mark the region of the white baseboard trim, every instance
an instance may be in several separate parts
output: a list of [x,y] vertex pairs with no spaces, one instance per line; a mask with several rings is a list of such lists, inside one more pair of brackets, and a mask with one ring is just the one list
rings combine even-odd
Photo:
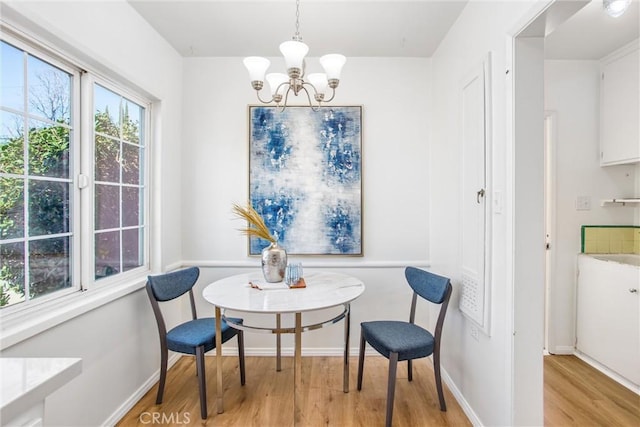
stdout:
[[593,359],[587,355],[576,349],[573,354],[577,357],[604,374],[628,389],[637,394],[640,395],[640,386],[634,383],[619,375],[597,361]]
[[[124,402],[110,415],[108,419],[104,421],[103,426],[113,426],[117,424],[138,402],[159,380],[160,376],[160,369],[159,369],[146,381]],[[167,362],[169,370],[179,359],[183,354],[175,353],[170,353]]]
[[573,346],[556,346],[553,350],[553,351],[549,350],[549,353],[555,355],[573,355],[575,351],[575,347]]
[[466,400],[461,392],[448,374],[444,368],[441,368],[441,373],[442,379],[447,386],[462,409],[469,419],[473,426],[481,426],[483,425],[475,412]]

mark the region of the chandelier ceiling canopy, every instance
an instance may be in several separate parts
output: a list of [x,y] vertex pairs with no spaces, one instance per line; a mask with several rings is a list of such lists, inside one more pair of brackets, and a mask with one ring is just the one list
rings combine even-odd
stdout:
[[[345,55],[337,54],[328,54],[320,57],[320,63],[324,69],[324,73],[312,73],[305,77],[305,58],[310,48],[303,42],[299,30],[299,0],[296,0],[296,30],[291,41],[280,43],[280,49],[285,61],[287,73],[273,73],[265,74],[270,64],[269,60],[262,57],[252,56],[244,58],[243,62],[249,73],[252,87],[256,92],[259,101],[266,104],[274,104],[284,110],[287,105],[288,97],[291,92],[297,97],[301,92],[305,92],[309,106],[316,109],[324,102],[330,102],[335,96],[335,90],[339,84],[341,71],[346,61]],[[259,95],[264,86],[265,77],[269,85],[272,98],[265,100]],[[332,92],[330,98],[324,99],[329,88]]]

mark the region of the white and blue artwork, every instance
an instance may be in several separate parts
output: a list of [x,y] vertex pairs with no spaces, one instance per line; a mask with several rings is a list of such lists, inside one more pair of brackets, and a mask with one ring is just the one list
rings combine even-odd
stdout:
[[[361,160],[361,106],[320,107],[318,112],[309,107],[288,106],[283,112],[272,106],[249,106],[250,167],[250,200],[253,207],[262,215],[266,224],[281,246],[291,255],[362,255]],[[258,238],[250,238],[249,251],[251,255],[259,254],[269,242]]]

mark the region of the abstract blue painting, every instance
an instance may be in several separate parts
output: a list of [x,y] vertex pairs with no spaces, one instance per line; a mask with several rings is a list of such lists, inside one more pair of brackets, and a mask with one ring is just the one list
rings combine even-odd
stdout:
[[[361,150],[362,106],[321,107],[316,111],[309,107],[288,106],[283,112],[272,106],[249,106],[250,163],[249,194],[251,204],[263,217],[268,228],[290,255],[362,255],[362,197]],[[267,241],[257,238],[249,238],[249,254],[255,255],[268,245]]]

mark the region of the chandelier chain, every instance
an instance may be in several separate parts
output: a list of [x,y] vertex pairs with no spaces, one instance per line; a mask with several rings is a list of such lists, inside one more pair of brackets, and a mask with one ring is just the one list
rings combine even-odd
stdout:
[[296,23],[295,21],[296,29],[295,34],[293,38],[293,40],[298,41],[302,41],[302,37],[300,36],[299,29],[299,19],[300,15],[299,8],[300,1],[296,0]]

